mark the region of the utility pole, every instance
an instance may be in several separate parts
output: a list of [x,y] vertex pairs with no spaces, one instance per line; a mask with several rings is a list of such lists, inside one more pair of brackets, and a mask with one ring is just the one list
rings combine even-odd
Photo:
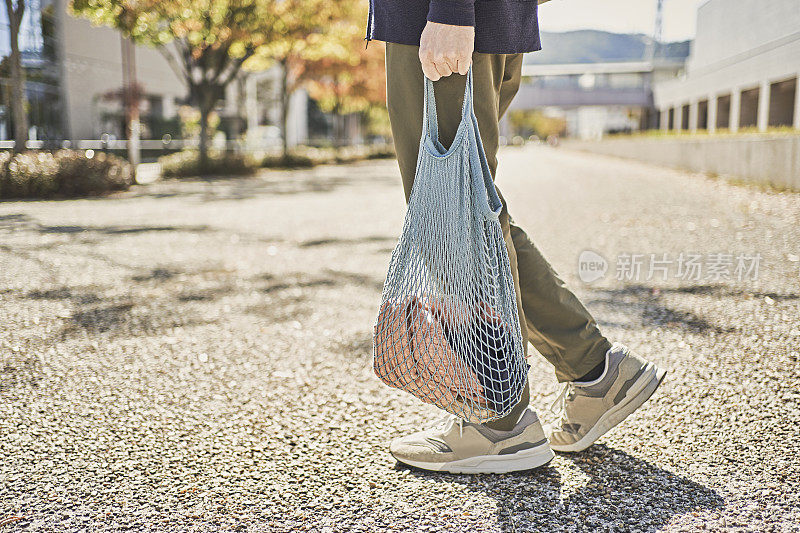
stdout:
[[663,29],[663,4],[664,0],[657,0],[656,9],[654,29],[653,36],[648,46],[645,59],[652,64],[654,61],[661,44]]
[[140,162],[140,128],[139,105],[140,96],[136,73],[135,46],[131,38],[121,35],[123,78],[123,102],[125,113],[128,158],[133,170],[135,179],[137,166]]
[[[652,86],[655,78],[656,60],[661,48],[661,44],[663,27],[663,4],[664,0],[656,0],[656,10],[653,35],[646,47],[644,60],[649,64],[649,73],[646,79],[646,85],[649,94],[652,94]],[[656,128],[660,115],[655,109],[651,109],[656,113],[652,113],[649,109],[645,114],[645,118],[640,125],[645,129]]]

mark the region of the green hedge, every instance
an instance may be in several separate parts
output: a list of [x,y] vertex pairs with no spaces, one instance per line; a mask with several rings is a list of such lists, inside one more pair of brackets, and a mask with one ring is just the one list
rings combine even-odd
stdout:
[[327,161],[325,157],[322,153],[317,153],[316,149],[307,150],[293,151],[285,155],[281,154],[271,154],[263,156],[260,161],[260,166],[264,168],[279,168],[283,169],[304,168],[310,168]]
[[128,189],[134,180],[130,165],[124,160],[110,154],[67,150],[61,150],[56,152],[32,151],[15,154],[0,151],[0,198],[35,198],[68,197],[103,194],[108,192]]
[[209,164],[201,169],[198,151],[188,150],[163,156],[158,160],[163,178],[175,178],[205,176],[229,176],[253,174],[258,168],[290,169],[309,168],[322,164],[347,163],[370,159],[395,157],[394,149],[389,145],[377,145],[373,146],[355,146],[336,149],[332,148],[298,147],[293,149],[287,154],[248,155],[230,152],[213,152],[209,154]]
[[201,176],[206,175],[219,176],[242,175],[252,174],[259,167],[254,160],[244,154],[211,152],[209,156],[208,164],[202,169],[200,163],[199,152],[192,150],[188,150],[164,156],[158,159],[163,177],[172,177],[176,178]]
[[306,168],[321,164],[350,163],[368,159],[391,158],[396,157],[392,145],[377,145],[371,146],[362,145],[358,146],[349,146],[338,148],[328,147],[324,148],[306,147],[293,148],[287,156],[278,154],[264,156],[261,160],[261,166],[267,168]]

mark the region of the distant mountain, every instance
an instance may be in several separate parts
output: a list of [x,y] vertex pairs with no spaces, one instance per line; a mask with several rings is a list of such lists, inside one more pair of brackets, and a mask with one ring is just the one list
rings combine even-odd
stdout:
[[[542,50],[525,55],[525,63],[534,64],[583,63],[625,61],[636,61],[645,59],[646,48],[652,37],[642,34],[623,34],[594,30],[578,30],[566,32],[541,32]],[[658,56],[685,60],[689,53],[691,41],[664,43],[659,47]]]

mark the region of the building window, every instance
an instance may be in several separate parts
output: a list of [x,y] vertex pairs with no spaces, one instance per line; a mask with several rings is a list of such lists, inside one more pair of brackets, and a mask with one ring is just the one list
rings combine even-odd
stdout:
[[[58,139],[62,137],[59,66],[56,59],[56,38],[55,26],[56,22],[55,3],[51,0],[28,0],[21,25],[19,39],[22,65],[26,75],[25,93],[28,101],[30,132],[31,140],[47,140]],[[13,126],[9,108],[10,100],[10,75],[8,69],[8,57],[10,53],[10,27],[5,8],[0,13],[0,139],[6,140],[13,130]]]
[[782,126],[792,126],[797,95],[796,93],[797,81],[796,77],[772,83],[770,89],[769,116],[769,126],[779,127]]
[[730,128],[730,116],[731,98],[731,94],[729,93],[724,95],[720,95],[717,100],[717,115],[716,128],[721,129],[726,129]]
[[703,130],[708,129],[708,100],[702,100],[698,102],[697,115],[697,129]]
[[759,92],[758,87],[747,90],[741,92],[740,106],[739,125],[740,128],[755,127],[757,123]]

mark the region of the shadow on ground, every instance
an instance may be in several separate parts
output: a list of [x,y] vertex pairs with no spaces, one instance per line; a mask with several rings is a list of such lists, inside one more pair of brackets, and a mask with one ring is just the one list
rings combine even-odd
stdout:
[[[296,321],[307,317],[313,310],[313,302],[319,290],[340,290],[346,287],[362,287],[376,292],[381,290],[383,281],[358,273],[327,269],[315,275],[300,271],[277,275],[266,273],[247,280],[240,278],[236,272],[211,268],[181,272],[169,267],[154,267],[129,276],[125,293],[108,294],[108,287],[87,285],[81,286],[63,286],[47,289],[16,293],[16,299],[65,302],[71,309],[69,314],[62,316],[61,328],[56,330],[55,337],[62,340],[70,337],[101,333],[116,337],[151,336],[172,328],[208,324],[216,319],[203,319],[202,308],[188,306],[210,304],[209,313],[218,307],[220,299],[239,297],[255,292],[264,295],[264,300],[257,304],[232,306],[231,312],[245,313],[272,322]],[[176,313],[177,308],[185,312]]]
[[26,214],[17,214],[0,216],[0,231],[28,231],[40,234],[57,234],[70,235],[77,234],[107,236],[124,235],[161,232],[176,232],[199,233],[213,231],[208,225],[185,226],[165,225],[114,225],[100,226],[78,225],[50,226],[41,224],[34,218]]
[[265,171],[254,177],[217,178],[212,176],[197,178],[167,180],[142,187],[138,187],[121,195],[128,197],[157,199],[178,197],[205,202],[251,199],[262,195],[296,195],[333,192],[339,189],[363,183],[395,185],[397,179],[390,173],[384,176],[360,170],[358,164],[345,167],[321,167],[316,169],[287,171],[283,170]]
[[604,529],[613,524],[617,530],[656,530],[668,524],[672,517],[698,511],[718,509],[724,505],[724,501],[714,490],[663,469],[622,451],[603,445],[595,445],[582,453],[562,456],[568,464],[579,470],[578,477],[586,480],[584,484],[574,489],[563,485],[558,469],[549,466],[536,470],[503,475],[472,476],[432,473],[414,469],[398,463],[395,468],[399,470],[408,470],[416,477],[442,482],[459,483],[472,492],[485,494],[497,502],[497,520],[503,531],[560,529],[569,526],[581,531]]
[[737,305],[739,301],[749,298],[760,299],[767,297],[779,302],[798,300],[800,295],[793,293],[781,293],[750,291],[712,284],[696,285],[668,288],[636,284],[613,289],[594,289],[585,301],[587,306],[593,308],[595,316],[631,315],[631,311],[638,311],[639,319],[623,322],[599,319],[600,326],[611,326],[623,329],[638,329],[642,327],[677,328],[692,333],[700,334],[713,333],[718,335],[733,334],[741,334],[741,328],[718,324],[711,316],[701,316],[694,312],[675,308],[665,301],[665,297],[673,295],[699,295],[717,301],[728,299],[734,301],[731,305]]
[[296,195],[312,193],[329,193],[341,188],[367,182],[371,184],[382,183],[394,185],[397,179],[391,172],[376,175],[367,163],[342,166],[323,166],[310,169],[288,170],[265,170],[253,176],[210,176],[162,180],[147,184],[134,186],[129,191],[117,192],[108,195],[79,198],[18,199],[0,199],[0,204],[7,203],[59,202],[64,201],[102,201],[111,198],[139,198],[160,199],[177,197],[205,202],[251,199],[263,195]]

